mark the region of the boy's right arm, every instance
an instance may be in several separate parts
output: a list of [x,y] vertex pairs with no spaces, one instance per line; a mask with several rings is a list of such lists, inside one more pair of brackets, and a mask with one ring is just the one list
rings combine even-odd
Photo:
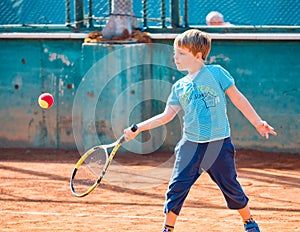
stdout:
[[124,130],[125,140],[128,141],[134,139],[140,132],[152,129],[158,127],[167,123],[171,121],[176,115],[179,111],[180,111],[181,107],[176,105],[171,105],[167,104],[165,109],[164,112],[153,117],[137,124],[138,129],[134,132],[131,131],[131,128],[127,128]]

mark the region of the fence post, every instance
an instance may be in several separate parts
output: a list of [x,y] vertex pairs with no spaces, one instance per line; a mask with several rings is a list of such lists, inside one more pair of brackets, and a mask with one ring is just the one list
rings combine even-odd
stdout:
[[88,3],[89,3],[89,7],[88,12],[89,12],[88,17],[88,27],[91,28],[93,27],[93,0],[89,0]]
[[172,28],[176,28],[180,27],[180,19],[179,4],[179,0],[171,0],[171,24]]
[[143,27],[146,28],[147,26],[147,0],[143,0]]
[[189,24],[188,21],[188,0],[184,0],[184,18],[185,24],[184,24],[186,28],[187,28]]
[[166,9],[165,5],[165,3],[166,5],[165,0],[161,0],[161,16],[162,24],[162,28],[166,28]]
[[84,5],[83,4],[83,0],[75,0],[75,28],[78,29],[82,28],[84,24],[83,22],[84,18],[83,9]]
[[64,24],[68,27],[71,26],[71,15],[70,11],[71,13],[70,4],[70,0],[66,0],[66,17],[65,21],[66,19],[66,24]]

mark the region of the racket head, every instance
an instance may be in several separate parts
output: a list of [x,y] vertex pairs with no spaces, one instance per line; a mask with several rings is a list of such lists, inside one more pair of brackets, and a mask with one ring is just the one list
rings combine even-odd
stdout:
[[[107,145],[97,146],[90,149],[85,153],[83,155],[78,161],[75,166],[72,173],[70,181],[70,187],[72,192],[74,196],[79,197],[83,197],[87,195],[93,191],[98,185],[101,181],[106,172],[108,167],[112,161],[117,151],[122,144],[126,140],[123,134],[118,140],[111,144]],[[130,129],[134,132],[138,129],[137,125],[133,124]],[[112,149],[109,155],[108,151],[111,147]]]
[[79,197],[83,197],[87,195],[93,191],[97,186],[100,182],[104,174],[103,172],[106,168],[108,161],[108,154],[106,146],[97,146],[92,148],[85,153],[83,155],[78,161],[75,166],[72,173],[70,181],[70,187],[72,192],[74,196]]

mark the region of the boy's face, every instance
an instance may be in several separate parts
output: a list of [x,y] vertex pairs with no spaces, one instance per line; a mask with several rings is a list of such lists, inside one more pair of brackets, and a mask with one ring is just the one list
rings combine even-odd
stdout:
[[201,57],[202,54],[201,53],[197,53],[196,56],[186,48],[184,47],[176,47],[175,45],[174,50],[174,60],[178,70],[185,71],[189,71],[189,72],[198,67],[199,63],[203,61]]

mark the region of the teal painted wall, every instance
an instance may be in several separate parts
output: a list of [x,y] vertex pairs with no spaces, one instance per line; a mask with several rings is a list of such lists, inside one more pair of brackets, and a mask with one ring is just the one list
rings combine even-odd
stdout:
[[[154,44],[116,45],[82,44],[82,40],[4,40],[0,41],[0,147],[71,148],[85,149],[95,144],[110,141],[121,133],[124,126],[145,119],[162,111],[172,83],[184,75],[175,69],[172,59],[173,52],[170,41],[164,41],[165,45]],[[215,40],[208,61],[210,63],[219,63],[231,72],[235,79],[236,84],[253,105],[259,114],[279,131],[278,137],[271,137],[268,142],[261,138],[243,116],[228,102],[228,112],[232,127],[232,137],[237,147],[250,148],[265,150],[299,152],[300,148],[300,136],[299,75],[300,67],[297,56],[300,51],[300,41],[266,41]],[[140,152],[147,153],[151,147],[171,150],[180,137],[180,117],[178,117],[166,127],[141,135],[133,146],[124,148]],[[43,92],[51,92],[55,98],[54,107],[48,110],[42,110],[37,103],[38,95]],[[142,146],[140,140],[147,144]]]
[[[0,85],[1,90],[0,97],[0,124],[1,122],[0,143],[1,147],[36,147],[57,148],[74,147],[74,143],[71,119],[72,104],[77,83],[81,77],[80,73],[81,55],[80,53],[81,45],[80,41],[67,41],[61,40],[57,41],[45,40],[0,40],[0,74],[1,72]],[[54,95],[55,101],[53,108],[50,110],[43,110],[38,106],[37,99],[42,92],[49,92]]]
[[272,137],[267,141],[259,136],[255,130],[241,114],[230,103],[228,108],[232,129],[232,135],[236,144],[240,147],[255,148],[266,150],[292,150],[298,152],[300,151],[300,86],[300,64],[296,55],[300,52],[300,41],[214,41],[211,53],[209,60],[220,64],[230,71],[235,79],[237,86],[248,99],[261,117],[275,127],[278,133],[278,137]]

